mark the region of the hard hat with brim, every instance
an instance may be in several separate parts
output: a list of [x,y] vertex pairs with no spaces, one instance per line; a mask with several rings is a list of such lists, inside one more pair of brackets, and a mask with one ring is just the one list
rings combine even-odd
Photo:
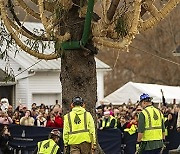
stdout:
[[55,135],[59,137],[61,136],[61,132],[57,129],[54,129],[49,133]]
[[147,100],[145,101],[152,101],[150,100],[154,99],[147,94],[143,93],[140,97],[140,102]]
[[78,96],[77,96],[72,99],[72,103],[75,105],[82,105],[84,102],[83,98],[82,98]]

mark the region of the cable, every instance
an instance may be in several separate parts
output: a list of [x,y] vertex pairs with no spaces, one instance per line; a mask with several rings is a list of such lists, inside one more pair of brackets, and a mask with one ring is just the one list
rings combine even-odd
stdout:
[[[38,61],[33,64],[19,73],[14,76],[14,78],[18,76],[24,72],[37,64],[41,61],[42,61],[42,59]],[[3,83],[1,84],[0,85],[1,86],[5,84]],[[11,80],[7,80],[6,82],[7,82]]]
[[[171,60],[165,58],[152,53],[146,51],[142,49],[137,48],[131,45],[129,46],[139,51],[145,52],[146,53],[151,54],[151,55],[161,59],[167,61],[176,65],[180,66],[180,63],[175,62]],[[155,51],[154,48],[153,50]]]
[[18,76],[30,68],[34,66],[40,62],[41,60],[42,62],[42,59],[38,61],[27,68],[16,75],[15,74],[14,78]]

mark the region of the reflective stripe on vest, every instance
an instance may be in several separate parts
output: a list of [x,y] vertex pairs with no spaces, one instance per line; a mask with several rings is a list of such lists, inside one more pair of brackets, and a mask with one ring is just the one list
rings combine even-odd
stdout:
[[[51,140],[53,139],[49,139],[49,140],[42,141],[38,143],[38,154],[56,154],[59,147],[58,146],[54,141]],[[45,147],[46,144],[50,145],[47,147]],[[53,146],[51,145],[54,144]]]
[[116,119],[114,117],[110,115],[110,116],[107,121],[106,126],[105,125],[105,119],[106,121],[105,117],[102,122],[102,127],[104,128],[105,127],[109,127],[112,120],[112,119]]
[[133,124],[132,124],[130,128],[128,128],[124,129],[124,131],[129,133],[131,135],[135,134],[137,130],[137,126]]
[[87,114],[88,113],[84,112],[84,129],[76,131],[72,131],[72,124],[71,120],[70,113],[68,113],[68,121],[70,130],[69,134],[75,134],[85,132],[89,132],[89,130],[87,128]]
[[161,112],[157,109],[152,106],[150,106],[146,108],[141,112],[144,114],[145,118],[145,132],[144,130],[142,141],[149,141],[158,140],[162,140],[162,121],[163,121]]
[[[146,112],[148,116],[149,123],[149,127],[145,127],[145,130],[149,130],[158,129],[162,129],[162,126],[154,127],[152,125],[151,117],[149,111],[146,109],[144,109]],[[161,119],[162,122],[162,117],[160,111],[159,111]],[[154,110],[154,112],[155,112],[155,111]]]

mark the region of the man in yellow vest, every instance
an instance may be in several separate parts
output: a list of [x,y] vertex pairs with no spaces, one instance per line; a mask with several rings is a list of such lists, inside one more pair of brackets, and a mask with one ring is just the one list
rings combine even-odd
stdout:
[[54,129],[50,132],[49,137],[49,139],[47,140],[42,141],[38,142],[38,146],[37,147],[34,151],[33,154],[61,154],[61,151],[58,145],[56,144],[58,143],[61,136],[61,134],[59,130],[58,129]]
[[162,114],[161,111],[153,106],[151,101],[152,99],[148,94],[144,94],[144,92],[140,97],[140,105],[142,106],[143,110],[139,115],[138,126],[138,137],[137,141],[140,142],[141,142],[140,147],[140,152],[138,153],[145,154],[160,154],[160,152],[163,146],[163,139],[165,138],[165,134],[164,119]]
[[101,127],[98,129],[102,130],[112,128],[116,128],[117,124],[117,122],[115,118],[111,115],[110,116],[110,111],[105,111],[104,113],[104,117],[102,119],[99,127]]
[[91,114],[84,109],[84,102],[82,98],[78,96],[79,97],[74,97],[72,101],[72,111],[64,116],[64,122],[63,137],[65,149],[64,149],[66,154],[67,148],[69,145],[70,149],[70,154],[90,154],[95,150],[96,144],[95,128],[94,121]]

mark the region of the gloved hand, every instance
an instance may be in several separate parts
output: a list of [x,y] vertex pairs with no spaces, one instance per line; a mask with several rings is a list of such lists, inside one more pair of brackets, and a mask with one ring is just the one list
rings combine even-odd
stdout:
[[70,154],[70,146],[64,146],[64,154]]
[[92,144],[91,150],[92,149],[94,151],[95,151],[97,147],[96,144]]

